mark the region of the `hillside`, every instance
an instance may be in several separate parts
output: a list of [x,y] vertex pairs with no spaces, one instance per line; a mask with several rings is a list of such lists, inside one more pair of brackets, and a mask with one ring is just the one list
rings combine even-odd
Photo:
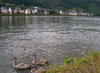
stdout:
[[46,8],[57,9],[65,10],[74,9],[77,11],[83,11],[91,13],[100,13],[100,1],[98,0],[99,1],[93,0],[73,0],[75,1],[71,0],[3,0],[3,2],[17,4],[18,5],[19,4],[23,4],[27,6],[30,6],[28,5],[33,6],[38,6]]
[[100,1],[92,0],[73,0],[75,1],[71,0],[49,0],[51,1],[45,0],[40,0],[40,2],[46,5],[52,7],[50,8],[61,9],[65,10],[68,9],[76,9],[77,11],[81,11],[79,10],[92,13],[100,13]]
[[21,5],[32,6],[32,5],[35,6],[41,6],[42,4],[37,0],[3,0],[3,2],[8,3],[16,4],[17,5]]
[[2,4],[2,0],[0,0],[0,4]]

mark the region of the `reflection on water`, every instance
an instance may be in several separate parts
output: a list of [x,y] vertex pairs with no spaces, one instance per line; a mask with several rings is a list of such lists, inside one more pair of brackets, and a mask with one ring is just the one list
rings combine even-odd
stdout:
[[79,55],[82,51],[85,52],[86,52],[93,48],[96,50],[99,50],[100,44],[99,46],[100,38],[100,17],[92,17],[66,16],[1,16],[0,19],[0,67],[0,73],[28,73],[28,70],[18,71],[20,70],[15,70],[12,65],[14,61],[13,61],[12,57],[15,56],[16,56],[18,60],[16,61],[20,62],[24,62],[30,64],[31,64],[32,58],[33,60],[32,54],[34,51],[37,55],[37,59],[42,58],[46,58],[51,57],[50,64],[55,63],[62,64],[64,59],[67,57],[79,57]]

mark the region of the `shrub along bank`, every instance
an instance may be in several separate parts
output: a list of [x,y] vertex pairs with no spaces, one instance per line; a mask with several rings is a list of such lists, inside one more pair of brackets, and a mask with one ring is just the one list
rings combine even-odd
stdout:
[[56,64],[48,67],[48,69],[45,69],[47,70],[40,72],[43,73],[100,73],[100,52],[91,50],[90,52],[86,53],[86,55],[85,55],[80,58],[68,58],[68,57],[64,60],[64,64],[60,66],[59,66]]

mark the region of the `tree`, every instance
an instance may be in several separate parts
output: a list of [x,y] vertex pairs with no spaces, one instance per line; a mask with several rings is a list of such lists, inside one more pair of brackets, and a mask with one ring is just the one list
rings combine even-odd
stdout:
[[44,14],[44,9],[42,8],[39,12],[39,14]]
[[49,14],[53,15],[51,14],[56,14],[55,10],[51,10],[50,9]]

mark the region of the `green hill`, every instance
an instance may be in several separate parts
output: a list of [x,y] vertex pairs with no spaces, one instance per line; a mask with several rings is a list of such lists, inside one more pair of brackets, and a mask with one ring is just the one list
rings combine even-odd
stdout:
[[35,6],[36,5],[37,6],[41,6],[41,3],[37,0],[3,0],[3,2],[8,3],[16,4],[17,5],[21,5],[32,6],[32,5]]
[[11,3],[19,5],[19,4],[23,4],[27,6],[38,6],[46,8],[57,9],[65,10],[74,9],[77,11],[83,11],[91,13],[100,13],[100,0],[3,0],[3,2],[7,3]]
[[67,10],[70,9],[74,9],[78,11],[83,11],[93,13],[100,13],[100,1],[92,0],[40,0],[40,2],[48,6],[50,6],[50,8],[59,9]]
[[0,4],[2,4],[2,0],[0,0]]

